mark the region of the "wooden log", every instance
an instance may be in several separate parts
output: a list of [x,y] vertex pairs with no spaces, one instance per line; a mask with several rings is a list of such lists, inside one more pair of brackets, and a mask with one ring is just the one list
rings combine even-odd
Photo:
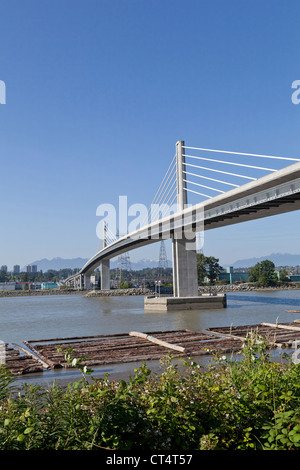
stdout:
[[125,333],[121,333],[119,334],[97,335],[90,336],[86,336],[78,337],[79,336],[74,337],[56,338],[45,339],[35,340],[27,340],[26,343],[38,343],[42,342],[65,341],[80,340],[85,339],[100,338],[119,337],[123,337],[128,335]]
[[167,348],[176,350],[180,352],[185,352],[185,348],[184,348],[180,346],[169,343],[158,339],[154,337],[144,333],[132,331],[128,333],[130,334],[128,335],[133,336],[139,337],[141,338],[157,344],[159,345]]
[[284,329],[296,331],[300,331],[300,327],[295,327],[295,326],[279,324],[267,323],[261,323],[262,325],[274,328]]
[[41,363],[44,368],[48,369],[50,368],[49,364],[48,364],[39,357],[31,353],[27,350],[19,345],[13,344],[13,346],[14,346],[26,354],[30,357]]
[[238,336],[226,333],[220,332],[216,332],[212,330],[199,330],[199,332],[200,332],[212,335],[217,336],[221,338],[223,337],[228,338],[237,339],[241,341],[245,341],[246,339],[246,337]]
[[55,369],[53,368],[61,367],[60,364],[56,363],[55,363],[49,359],[45,357],[39,352],[34,349],[27,341],[24,341],[24,344],[38,356],[39,358],[50,366],[50,368]]

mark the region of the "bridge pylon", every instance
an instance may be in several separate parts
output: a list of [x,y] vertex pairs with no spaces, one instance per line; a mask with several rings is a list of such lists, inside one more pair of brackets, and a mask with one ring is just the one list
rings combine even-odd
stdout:
[[[101,290],[110,290],[110,259],[105,259],[100,262],[101,279]],[[104,220],[103,227],[103,248],[107,246],[107,225],[105,221]]]
[[[173,287],[174,297],[191,297],[198,296],[197,267],[196,244],[196,234],[189,230],[188,234],[184,228],[177,232],[175,232],[172,239],[173,274]],[[184,151],[184,141],[178,141],[176,144],[176,161],[177,183],[177,211],[182,212],[188,205],[185,179],[183,175],[185,162]]]

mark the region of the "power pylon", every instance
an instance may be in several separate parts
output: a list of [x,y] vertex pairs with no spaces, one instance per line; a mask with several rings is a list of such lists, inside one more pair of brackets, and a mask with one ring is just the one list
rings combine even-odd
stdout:
[[122,282],[122,271],[132,272],[131,271],[131,264],[130,257],[128,252],[125,252],[118,257],[119,263],[119,282]]
[[167,256],[165,247],[164,240],[162,240],[160,244],[159,262],[158,273],[158,277],[160,280],[163,274],[163,270],[164,270],[169,267],[168,266]]

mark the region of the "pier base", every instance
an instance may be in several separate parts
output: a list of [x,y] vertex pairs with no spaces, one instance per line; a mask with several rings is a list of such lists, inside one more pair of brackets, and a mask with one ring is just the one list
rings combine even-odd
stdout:
[[217,295],[204,294],[200,296],[186,297],[174,297],[162,296],[158,297],[154,296],[146,296],[144,299],[144,307],[145,311],[165,311],[188,310],[213,309],[226,308],[227,304],[226,296],[225,292]]

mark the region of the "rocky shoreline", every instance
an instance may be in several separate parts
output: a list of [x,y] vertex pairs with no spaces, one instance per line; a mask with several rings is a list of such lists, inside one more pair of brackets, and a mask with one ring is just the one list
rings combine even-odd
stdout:
[[153,291],[149,289],[145,288],[129,288],[127,289],[123,289],[101,290],[92,290],[85,294],[86,297],[111,296],[134,296],[149,295],[153,294]]
[[277,286],[269,287],[258,287],[250,283],[242,283],[240,284],[232,284],[211,286],[198,286],[198,293],[204,293],[215,292],[219,293],[247,291],[271,291],[292,290],[300,290],[300,283],[290,283],[282,284]]
[[84,293],[81,291],[58,289],[50,289],[48,290],[22,290],[4,291],[0,291],[0,297],[8,297],[29,296],[38,296],[57,295],[65,295],[76,294],[80,294]]
[[[89,297],[127,296],[139,296],[152,295],[154,294],[153,290],[141,287],[141,288],[116,289],[106,290],[92,290],[87,292],[79,290],[65,289],[40,290],[0,291],[0,297],[34,296],[57,295],[69,295],[80,294]],[[290,283],[273,287],[258,287],[247,283],[238,284],[209,286],[199,286],[198,291],[199,295],[207,293],[222,293],[254,291],[269,291],[292,290],[300,290],[300,283]]]

